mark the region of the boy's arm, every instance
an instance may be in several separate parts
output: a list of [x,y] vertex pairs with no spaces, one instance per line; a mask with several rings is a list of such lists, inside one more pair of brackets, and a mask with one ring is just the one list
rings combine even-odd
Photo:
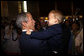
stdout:
[[31,36],[31,38],[41,39],[45,39],[49,38],[54,34],[50,31],[44,31],[40,32],[32,32],[30,36]]
[[[54,35],[58,33],[59,33],[58,30],[55,29],[48,29],[40,32],[31,32],[31,35],[30,36],[31,36],[31,38],[34,38],[35,39],[45,40],[52,37]],[[56,32],[57,31],[57,32]]]

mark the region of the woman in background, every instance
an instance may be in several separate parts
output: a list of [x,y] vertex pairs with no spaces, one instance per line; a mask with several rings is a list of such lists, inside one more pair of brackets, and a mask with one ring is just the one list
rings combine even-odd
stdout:
[[4,44],[4,50],[7,55],[19,55],[20,53],[19,44],[17,36],[18,36],[16,30],[14,28],[14,24],[13,23],[15,22],[11,22],[10,25],[6,26],[5,29],[5,34],[4,38],[6,41]]

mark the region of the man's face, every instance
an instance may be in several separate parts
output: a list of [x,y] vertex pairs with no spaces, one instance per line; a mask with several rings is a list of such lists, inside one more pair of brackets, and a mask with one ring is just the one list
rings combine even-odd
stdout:
[[27,25],[30,29],[34,29],[35,23],[34,19],[33,19],[31,14],[27,14],[28,20]]
[[56,20],[53,13],[49,13],[49,18],[48,25],[50,26],[56,24]]

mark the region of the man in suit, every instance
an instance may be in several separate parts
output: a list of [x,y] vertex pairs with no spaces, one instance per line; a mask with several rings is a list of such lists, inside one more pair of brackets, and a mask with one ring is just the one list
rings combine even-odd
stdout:
[[29,36],[31,35],[26,35],[26,32],[28,28],[30,32],[31,31],[32,32],[34,30],[35,22],[32,17],[31,13],[27,12],[28,13],[23,13],[18,15],[16,22],[17,26],[22,29],[22,32],[20,40],[20,47],[23,55],[37,55],[42,56],[40,55],[44,56],[42,55],[47,56],[48,54],[48,49],[46,43],[46,41],[44,40],[33,39]]
[[[55,54],[61,55],[67,53],[67,50],[66,50],[67,48],[66,47],[67,47],[67,44],[65,42],[67,37],[64,37],[65,35],[63,35],[64,34],[61,23],[63,18],[62,17],[64,16],[62,14],[60,11],[57,10],[56,12],[55,10],[50,11],[50,13],[49,13],[49,21],[48,21],[48,25],[49,27],[45,30],[40,32],[31,32],[31,31],[30,32],[28,28],[26,34],[30,35],[32,39],[47,40],[47,45],[49,48],[48,49],[51,52],[51,55],[52,55],[52,53],[55,53]],[[66,48],[66,49],[65,48]]]

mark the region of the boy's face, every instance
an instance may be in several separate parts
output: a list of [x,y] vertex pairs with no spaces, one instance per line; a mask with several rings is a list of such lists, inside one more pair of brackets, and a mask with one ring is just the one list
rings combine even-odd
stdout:
[[57,19],[55,18],[53,13],[49,13],[49,14],[48,18],[49,16],[48,25],[49,26],[53,25],[57,23]]

